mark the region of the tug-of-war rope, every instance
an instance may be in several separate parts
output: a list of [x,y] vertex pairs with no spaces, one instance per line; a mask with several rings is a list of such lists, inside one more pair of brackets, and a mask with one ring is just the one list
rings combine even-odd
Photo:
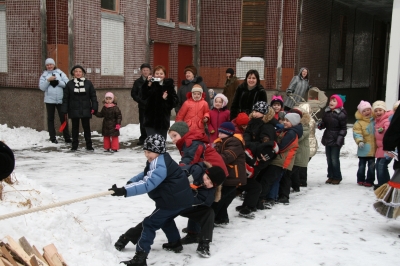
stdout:
[[3,215],[0,215],[0,220],[3,220],[23,215],[35,212],[46,210],[52,208],[58,207],[74,203],[91,199],[105,196],[110,195],[114,193],[114,191],[107,191],[103,192],[97,193],[90,195],[70,200],[62,201],[60,202],[47,205],[29,209]]

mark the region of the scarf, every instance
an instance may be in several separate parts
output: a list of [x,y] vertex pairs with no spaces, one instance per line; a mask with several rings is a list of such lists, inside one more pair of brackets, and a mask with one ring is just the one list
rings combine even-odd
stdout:
[[107,104],[109,103],[104,103],[104,106],[107,108],[114,107],[115,105],[116,104],[112,103]]
[[84,82],[85,78],[74,78],[74,82],[75,84],[74,88],[74,92],[79,94],[80,93],[86,93],[84,85]]

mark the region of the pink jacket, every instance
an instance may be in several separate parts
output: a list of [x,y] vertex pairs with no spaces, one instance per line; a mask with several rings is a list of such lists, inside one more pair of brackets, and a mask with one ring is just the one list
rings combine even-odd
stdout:
[[[376,150],[375,157],[378,158],[384,158],[383,143],[383,138],[385,133],[388,128],[390,123],[389,118],[393,113],[391,110],[386,112],[380,117],[376,117],[375,120],[375,136],[377,149]],[[381,128],[384,130],[381,132],[379,132],[379,128]]]
[[210,119],[208,124],[208,128],[210,133],[210,143],[211,143],[215,142],[213,141],[218,138],[218,127],[224,122],[229,122],[230,116],[230,111],[225,108],[218,109],[214,108],[210,111]]
[[187,95],[187,99],[184,103],[176,116],[175,122],[182,121],[186,122],[190,130],[195,130],[199,129],[204,132],[204,125],[203,120],[206,116],[209,120],[209,109],[208,104],[205,100],[205,93],[203,92],[201,101],[194,101],[192,97],[192,93],[188,91]]

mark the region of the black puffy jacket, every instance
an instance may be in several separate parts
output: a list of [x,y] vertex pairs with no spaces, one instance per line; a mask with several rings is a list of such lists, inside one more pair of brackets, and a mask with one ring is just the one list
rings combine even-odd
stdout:
[[261,84],[256,85],[256,87],[251,90],[248,89],[246,81],[237,87],[232,103],[230,115],[230,121],[237,117],[238,113],[245,112],[249,115],[251,112],[254,104],[259,101],[263,101],[268,102],[266,92]]
[[323,135],[321,143],[325,146],[340,146],[340,147],[344,145],[344,140],[347,133],[347,111],[343,108],[337,108],[333,110],[327,107],[323,116],[322,120],[319,124],[318,129],[326,129]]
[[98,103],[95,89],[91,81],[86,79],[84,81],[85,92],[78,93],[74,92],[75,86],[74,79],[71,79],[66,85],[64,89],[64,94],[63,98],[62,111],[64,113],[68,113],[69,118],[92,118],[91,110],[98,111]]

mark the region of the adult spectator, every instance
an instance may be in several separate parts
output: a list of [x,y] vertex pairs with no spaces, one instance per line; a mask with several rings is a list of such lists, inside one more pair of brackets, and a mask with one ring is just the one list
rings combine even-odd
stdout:
[[15,165],[15,160],[14,155],[12,151],[6,144],[1,141],[0,142],[0,181],[1,181],[9,176],[13,172]]
[[286,91],[287,96],[284,102],[284,110],[287,111],[293,108],[293,107],[296,103],[297,102],[301,102],[302,98],[306,100],[306,94],[309,89],[309,71],[306,67],[302,67],[297,75],[293,77]]
[[86,143],[86,149],[89,151],[94,151],[92,145],[90,125],[90,119],[92,118],[92,114],[96,114],[98,110],[98,103],[95,89],[91,81],[85,78],[86,71],[81,65],[76,65],[71,69],[71,74],[74,78],[68,82],[64,91],[62,110],[63,113],[67,113],[72,122],[72,146],[71,151],[76,151],[79,144],[79,122],[80,120],[84,131],[84,136]]
[[[65,115],[61,112],[61,108],[63,99],[63,91],[65,87],[69,80],[65,73],[56,67],[55,62],[52,58],[47,58],[45,61],[45,65],[46,69],[42,74],[39,80],[39,87],[44,93],[44,101],[46,105],[47,115],[47,120],[48,130],[51,142],[57,144],[56,133],[54,122],[55,116],[55,110],[57,110],[61,125],[65,120]],[[71,140],[67,125],[63,131],[64,141],[71,144]]]
[[245,78],[245,82],[238,86],[235,93],[232,103],[230,113],[230,120],[235,119],[240,112],[245,112],[248,116],[252,111],[253,105],[257,102],[262,101],[267,103],[267,95],[263,87],[260,83],[260,79],[258,71],[253,69],[248,71]]
[[226,79],[224,87],[223,93],[227,98],[228,100],[227,109],[230,110],[235,93],[236,90],[239,84],[237,77],[234,75],[234,71],[232,68],[228,68],[226,71]]
[[203,79],[201,76],[197,76],[197,69],[196,67],[192,65],[187,65],[184,70],[185,76],[185,80],[182,81],[182,85],[177,92],[178,100],[177,106],[175,108],[176,115],[178,113],[183,104],[186,100],[187,99],[186,97],[187,93],[192,91],[192,88],[194,84],[199,84],[202,88],[204,93],[205,91],[206,93],[206,97],[205,99],[208,104],[210,109],[210,96],[209,96],[207,88],[203,81]]
[[140,93],[141,95],[141,89],[147,78],[150,75],[151,69],[150,65],[147,63],[143,63],[140,67],[141,73],[141,77],[140,77],[134,81],[133,87],[131,91],[131,95],[134,101],[138,102],[139,116],[140,134],[139,140],[136,145],[143,145],[147,135],[144,125],[144,112],[146,103],[147,102],[142,99],[141,98]]

